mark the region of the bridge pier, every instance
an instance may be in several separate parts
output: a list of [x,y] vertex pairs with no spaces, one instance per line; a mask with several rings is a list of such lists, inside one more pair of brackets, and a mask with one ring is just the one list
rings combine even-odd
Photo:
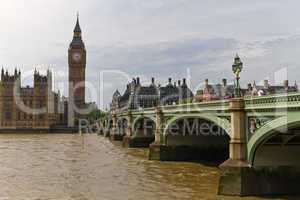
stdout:
[[223,195],[250,196],[260,196],[289,195],[299,195],[300,193],[299,188],[300,180],[300,167],[282,166],[266,166],[262,167],[244,166],[243,165],[239,166],[235,163],[231,163],[231,165],[227,161],[226,165],[220,166],[221,174],[219,184],[219,190],[218,194]]
[[103,130],[102,128],[103,134],[101,134],[105,137],[109,137],[110,136],[110,132],[111,130],[112,124],[111,120],[107,119],[105,119],[105,126],[103,126]]
[[162,153],[164,149],[164,146],[161,145],[161,138],[163,127],[163,123],[164,119],[163,113],[161,107],[157,107],[155,108],[156,122],[155,134],[155,138],[154,142],[149,145],[149,160],[162,160],[161,158],[163,157]]
[[126,135],[124,136],[122,141],[123,147],[132,147],[131,144],[132,128],[132,114],[130,110],[129,110],[127,114],[127,128]]
[[246,125],[245,127],[246,116],[244,108],[244,99],[233,99],[230,101],[231,123],[230,158],[222,164],[220,166],[221,173],[220,176],[218,192],[221,195],[234,195],[243,196],[266,195],[288,195],[299,194],[300,192],[297,187],[300,183],[300,166],[275,166],[276,161],[270,165],[270,163],[263,166],[253,166],[247,158]]
[[221,175],[219,183],[219,189],[218,193],[224,195],[242,195],[245,193],[244,188],[244,182],[243,178],[250,168],[249,164],[248,164],[246,156],[247,152],[246,141],[246,132],[245,121],[244,100],[239,98],[230,100],[231,124],[231,138],[230,142],[229,155],[230,153],[229,159],[219,166],[221,170]]
[[[150,144],[154,141],[153,128],[155,125],[153,121],[149,118],[146,117],[135,120],[135,124],[133,126],[133,118],[131,113],[128,113],[128,120],[130,120],[128,130],[126,135],[123,139],[123,145],[124,147],[135,148],[144,148],[149,147]],[[151,125],[149,128],[149,121]]]
[[115,112],[113,112],[112,115],[112,128],[111,128],[109,136],[112,141],[122,141],[123,137],[122,133],[121,135],[119,131],[121,130],[119,130],[120,128],[118,122],[117,116]]

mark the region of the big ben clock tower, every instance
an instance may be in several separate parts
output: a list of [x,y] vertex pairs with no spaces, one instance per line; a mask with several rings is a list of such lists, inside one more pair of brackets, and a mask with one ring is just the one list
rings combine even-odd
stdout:
[[70,44],[68,52],[69,74],[69,92],[68,115],[68,126],[73,128],[75,119],[76,118],[80,117],[80,109],[83,109],[85,106],[85,79],[86,57],[86,51],[84,43],[82,40],[81,29],[79,23],[79,18],[77,14],[77,21],[74,30],[73,40]]

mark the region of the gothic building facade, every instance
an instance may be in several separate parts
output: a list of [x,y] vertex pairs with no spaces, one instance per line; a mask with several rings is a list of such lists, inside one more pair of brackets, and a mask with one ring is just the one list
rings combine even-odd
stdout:
[[52,91],[52,72],[48,70],[46,75],[41,75],[36,69],[34,73],[33,87],[28,86],[24,87],[21,86],[21,72],[16,70],[15,70],[14,74],[9,74],[7,70],[5,73],[3,68],[1,71],[0,94],[0,128],[7,129],[29,129],[33,128],[48,129],[51,125],[63,123],[62,116],[62,112],[58,109],[61,102],[60,94]]

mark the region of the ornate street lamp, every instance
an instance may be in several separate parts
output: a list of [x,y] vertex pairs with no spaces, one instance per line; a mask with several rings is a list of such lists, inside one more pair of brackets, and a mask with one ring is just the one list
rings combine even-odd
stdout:
[[236,80],[234,93],[234,97],[237,98],[241,97],[242,96],[241,93],[240,83],[239,82],[240,78],[240,74],[243,68],[243,64],[240,59],[238,55],[237,54],[234,60],[234,62],[232,66],[232,70],[235,75]]

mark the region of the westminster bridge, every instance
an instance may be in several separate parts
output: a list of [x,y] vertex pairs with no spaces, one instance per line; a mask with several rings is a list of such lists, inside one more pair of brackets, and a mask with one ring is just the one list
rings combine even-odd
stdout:
[[123,145],[127,147],[149,147],[149,159],[154,160],[226,160],[220,165],[221,173],[219,185],[219,194],[240,195],[299,194],[300,172],[300,93],[290,93],[271,96],[236,98],[228,100],[206,102],[165,106],[136,110],[130,110],[111,113],[110,117],[102,121],[102,125],[109,129],[104,134],[115,140],[123,140]]

